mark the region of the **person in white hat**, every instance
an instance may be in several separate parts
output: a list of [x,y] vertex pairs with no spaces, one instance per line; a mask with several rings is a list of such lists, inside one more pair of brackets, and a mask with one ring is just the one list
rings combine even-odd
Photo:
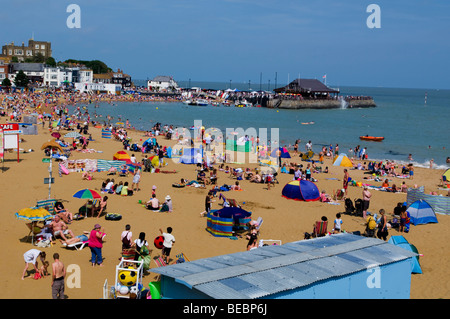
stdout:
[[162,205],[160,212],[171,212],[173,211],[172,202],[170,195],[168,195],[165,197],[165,201]]

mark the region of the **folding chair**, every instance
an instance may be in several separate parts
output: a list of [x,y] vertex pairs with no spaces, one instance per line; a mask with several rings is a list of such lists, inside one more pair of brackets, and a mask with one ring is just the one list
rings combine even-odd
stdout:
[[316,221],[316,223],[313,230],[313,237],[324,237],[327,232],[327,225],[328,221]]
[[262,217],[258,217],[258,219],[256,221],[257,225],[256,223],[256,229],[259,233],[260,229],[260,228],[263,223],[263,219]]
[[158,256],[160,257],[153,259],[155,262],[157,266],[157,267],[161,267],[169,265],[167,264],[162,256]]

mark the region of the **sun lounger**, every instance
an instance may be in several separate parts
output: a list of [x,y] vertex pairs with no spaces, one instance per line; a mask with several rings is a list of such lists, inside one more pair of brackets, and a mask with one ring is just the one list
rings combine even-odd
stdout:
[[88,241],[83,241],[85,242],[79,242],[67,245],[68,244],[63,244],[64,247],[69,248],[75,248],[77,250],[81,250],[86,246],[84,245],[88,244]]

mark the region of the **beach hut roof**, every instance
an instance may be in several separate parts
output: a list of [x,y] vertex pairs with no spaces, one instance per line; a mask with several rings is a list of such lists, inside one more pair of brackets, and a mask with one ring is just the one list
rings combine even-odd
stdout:
[[260,298],[286,291],[301,288],[317,282],[349,275],[362,271],[366,271],[368,267],[382,266],[417,256],[417,254],[378,239],[359,236],[347,233],[343,233],[319,238],[294,242],[281,245],[267,246],[248,251],[196,260],[185,263],[171,265],[152,269],[152,272],[172,278],[176,282],[197,290],[215,299],[251,299]]

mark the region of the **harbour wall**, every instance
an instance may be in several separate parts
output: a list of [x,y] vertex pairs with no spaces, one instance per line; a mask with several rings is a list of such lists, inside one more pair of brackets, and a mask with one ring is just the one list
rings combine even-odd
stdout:
[[293,109],[321,109],[344,108],[361,108],[376,107],[376,102],[372,99],[366,99],[362,100],[356,99],[352,99],[343,101],[339,100],[332,99],[328,100],[327,99],[321,100],[300,100],[278,99],[270,99],[267,103],[267,108]]

